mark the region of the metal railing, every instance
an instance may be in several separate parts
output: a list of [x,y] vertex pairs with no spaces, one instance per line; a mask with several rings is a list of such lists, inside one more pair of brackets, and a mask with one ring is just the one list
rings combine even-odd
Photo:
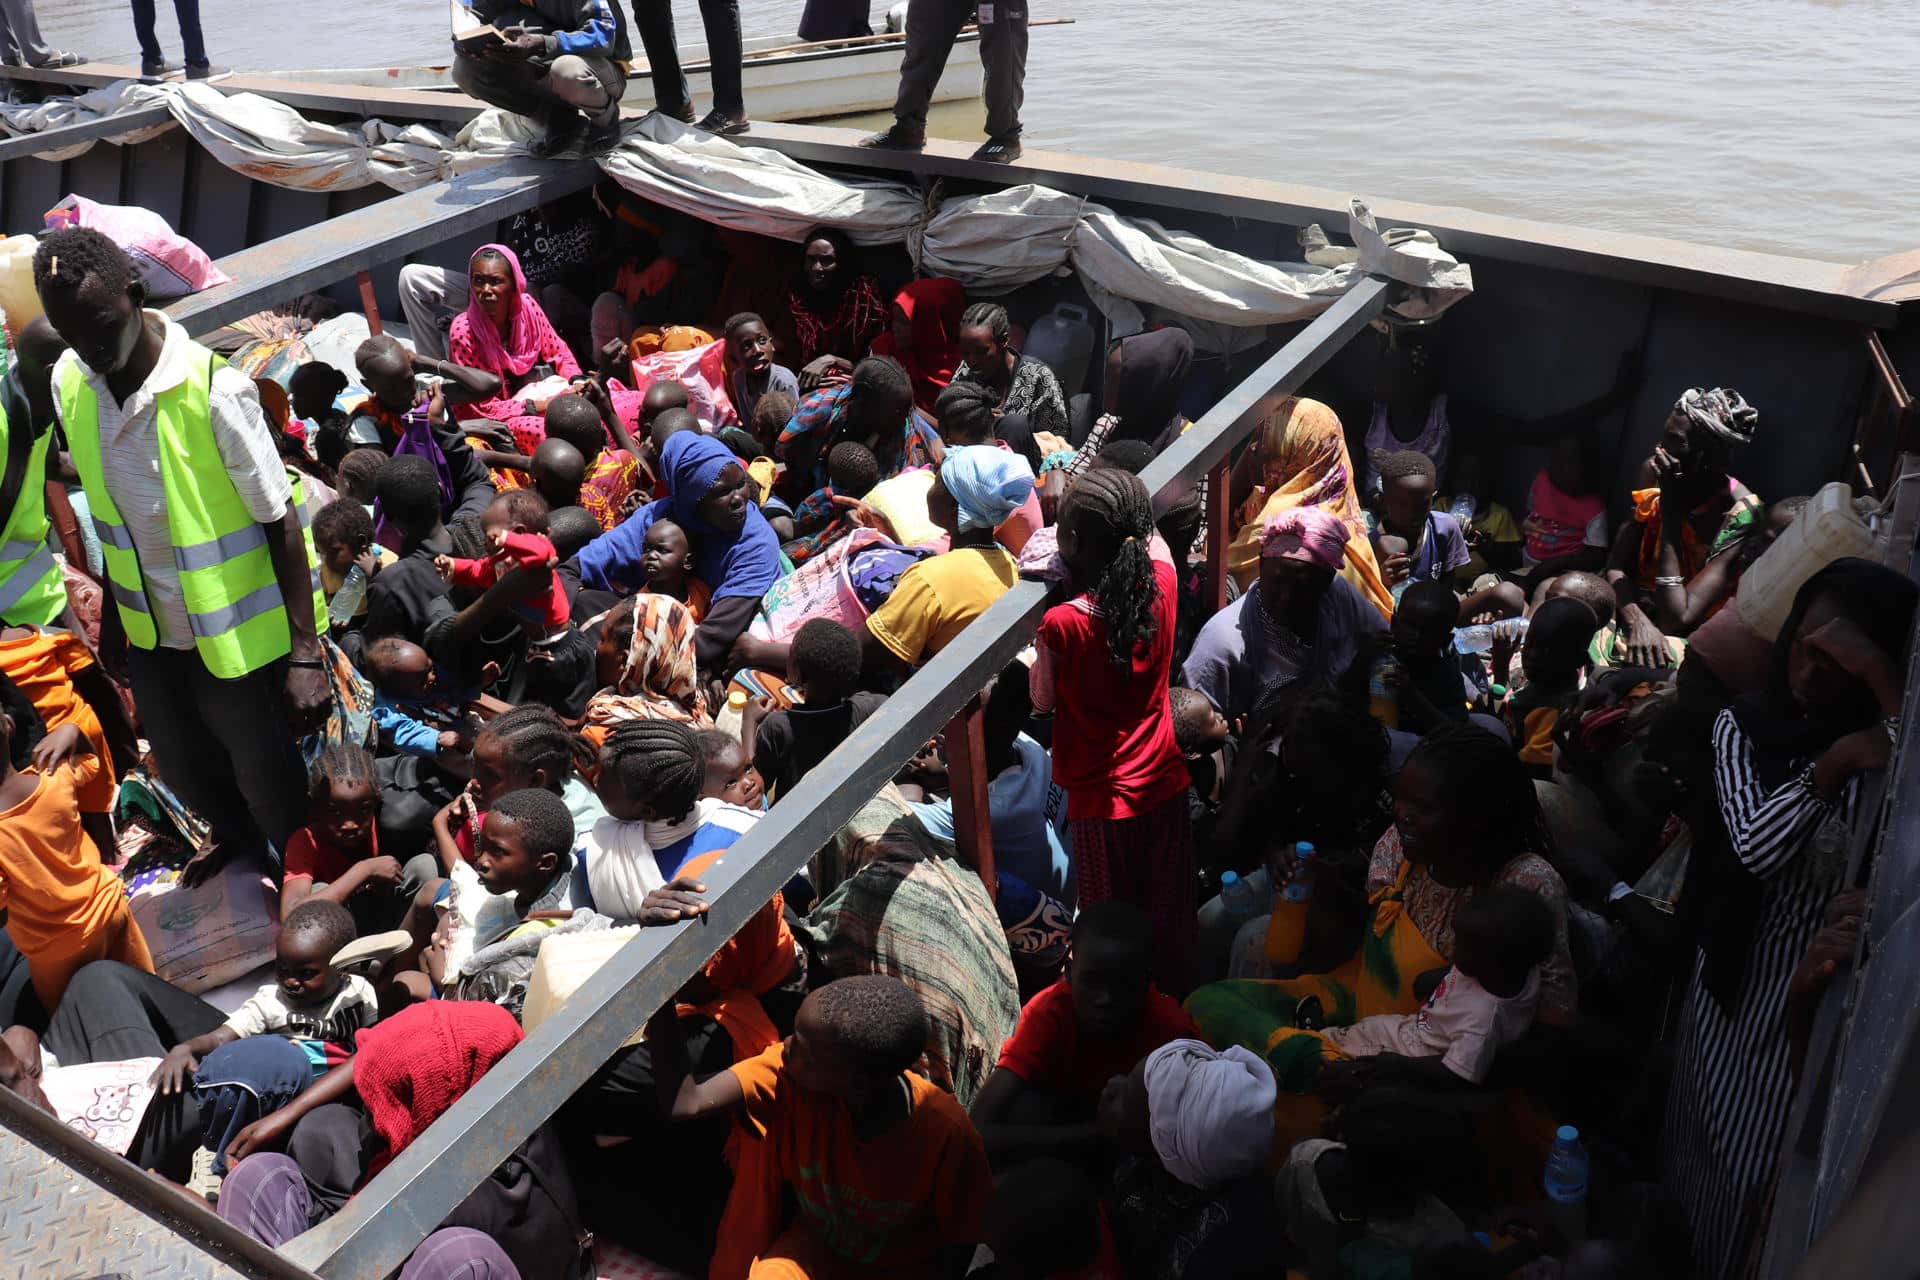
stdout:
[[[697,923],[642,930],[336,1215],[282,1248],[289,1259],[333,1280],[384,1274],[398,1266],[428,1233],[551,1115],[836,833],[943,725],[978,714],[978,690],[1028,643],[1046,600],[1042,586],[1022,580],[925,665],[702,876],[710,888],[711,911]],[[1385,307],[1391,285],[1364,279],[1232,391],[1150,466],[1143,477],[1160,510],[1179,496],[1179,486],[1218,468],[1278,399],[1294,391]],[[1224,544],[1229,531],[1218,523],[1209,535]]]

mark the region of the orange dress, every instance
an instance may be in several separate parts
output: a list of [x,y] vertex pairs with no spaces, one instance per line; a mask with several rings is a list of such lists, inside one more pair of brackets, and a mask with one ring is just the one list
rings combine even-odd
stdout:
[[[920,1075],[906,1073],[912,1108],[905,1122],[869,1141],[857,1137],[851,1115],[839,1101],[800,1090],[784,1071],[785,1045],[781,1044],[731,1068],[744,1093],[744,1114],[728,1147],[736,1172],[709,1280],[822,1280],[826,1278],[930,1275],[934,1256],[947,1247],[978,1242],[993,1181],[982,1141],[956,1100]],[[793,1223],[782,1231],[779,1219],[782,1190],[791,1190],[799,1206]]]
[[98,756],[85,756],[45,774],[27,773],[39,780],[32,794],[0,814],[0,910],[5,912],[7,933],[29,964],[32,983],[45,1008],[54,1009],[75,971],[98,958],[118,960],[147,972],[154,971],[150,953],[130,910],[122,882],[102,866],[97,850],[81,828],[77,796],[103,767]]
[[94,661],[81,639],[62,629],[15,628],[29,633],[13,637],[0,636],[0,670],[30,699],[49,731],[75,723],[92,744],[99,766],[79,795],[80,810],[90,813],[111,813],[117,792],[117,781],[102,727],[92,707],[78,694],[71,677],[94,666]]

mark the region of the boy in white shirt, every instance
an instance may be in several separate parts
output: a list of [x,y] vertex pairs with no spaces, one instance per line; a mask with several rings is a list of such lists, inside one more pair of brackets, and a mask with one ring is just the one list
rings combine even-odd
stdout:
[[357,937],[352,916],[344,906],[326,899],[308,898],[287,914],[276,942],[275,981],[262,986],[218,1028],[173,1046],[149,1080],[163,1096],[191,1090],[202,1130],[202,1145],[215,1152],[215,1173],[226,1172],[225,1148],[246,1125],[286,1104],[316,1078],[353,1055],[358,1031],[374,1025],[379,1015],[376,993],[364,977],[340,973],[333,956]]
[[1327,1047],[1315,1088],[1322,1093],[1345,1094],[1379,1083],[1479,1085],[1485,1081],[1498,1049],[1519,1039],[1532,1024],[1539,991],[1538,967],[1552,952],[1556,932],[1551,910],[1537,894],[1515,887],[1495,887],[1479,891],[1454,915],[1454,962],[1418,1013],[1366,1017],[1349,1026],[1318,1030]]

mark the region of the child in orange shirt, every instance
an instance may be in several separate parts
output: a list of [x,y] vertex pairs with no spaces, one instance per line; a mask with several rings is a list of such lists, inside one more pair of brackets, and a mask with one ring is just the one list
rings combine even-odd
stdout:
[[[806,996],[789,1039],[700,1083],[690,1078],[683,1031],[671,1002],[648,1023],[662,1105],[677,1122],[730,1112],[739,1122],[728,1152],[736,1173],[709,1276],[758,1280],[825,1280],[830,1277],[961,1276],[980,1237],[993,1182],[980,1138],[955,1099],[908,1069],[924,1051],[928,1021],[918,996],[895,978],[872,975],[837,980]],[[799,1209],[791,1223],[780,1221],[782,1197],[790,1191]]]
[[79,797],[99,775],[104,765],[79,727],[70,723],[50,731],[33,752],[33,768],[22,772],[13,765],[14,718],[0,711],[0,921],[28,963],[32,985],[46,1010],[54,1010],[74,973],[92,960],[115,959],[151,974],[154,964],[131,913],[121,881],[103,867],[97,850],[81,826]]
[[113,752],[125,763],[134,759],[133,736],[118,696],[84,643],[73,633],[64,629],[27,626],[0,627],[0,669],[34,706],[49,732],[71,724],[86,736],[98,764],[78,797],[83,826],[97,848],[110,855],[116,848],[110,818],[118,788]]

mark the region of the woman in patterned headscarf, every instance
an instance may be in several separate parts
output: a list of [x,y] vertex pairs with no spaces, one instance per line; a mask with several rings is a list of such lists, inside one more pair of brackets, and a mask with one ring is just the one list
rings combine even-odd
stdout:
[[1650,462],[1654,486],[1633,491],[1634,514],[1615,540],[1606,574],[1612,584],[1628,583],[1636,598],[1620,610],[1619,621],[1628,639],[1628,662],[1662,668],[1670,663],[1664,634],[1684,634],[1692,629],[1685,617],[1687,582],[1753,527],[1763,507],[1759,499],[1728,472],[1731,449],[1752,442],[1758,425],[1758,414],[1736,390],[1689,388],[1679,397],[1669,414]]
[[1235,535],[1228,552],[1228,568],[1244,591],[1259,575],[1263,530],[1273,518],[1288,510],[1313,507],[1338,518],[1350,533],[1342,576],[1385,616],[1392,616],[1392,599],[1373,554],[1355,490],[1355,477],[1341,422],[1331,409],[1317,401],[1291,396],[1273,409],[1236,467],[1230,483],[1236,506]]
[[697,676],[694,641],[696,623],[685,605],[669,596],[647,593],[619,602],[605,619],[597,654],[602,689],[587,704],[582,734],[599,745],[616,724],[632,720],[661,719],[701,728],[712,727]]

